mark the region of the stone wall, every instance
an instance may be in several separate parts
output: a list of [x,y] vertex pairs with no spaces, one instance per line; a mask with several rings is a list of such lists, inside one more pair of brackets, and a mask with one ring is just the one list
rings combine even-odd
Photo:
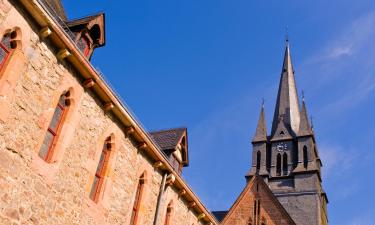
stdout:
[[[139,224],[152,224],[162,178],[161,172],[153,167],[145,153],[135,147],[134,141],[124,133],[121,124],[109,113],[104,112],[94,94],[83,88],[79,77],[70,66],[56,59],[53,47],[47,40],[40,40],[30,20],[6,1],[2,0],[0,4],[0,31],[2,35],[7,29],[18,28],[21,32],[20,38],[21,46],[15,50],[8,63],[0,70],[0,218],[0,225],[13,224],[129,224],[138,180],[141,174],[146,173],[146,180],[139,213]],[[69,107],[55,147],[52,161],[47,163],[37,155],[61,93],[68,90],[72,92],[72,103]],[[165,211],[169,200],[173,200],[175,208],[171,224],[186,225],[198,224],[197,216],[178,195],[173,188],[168,187],[161,206],[159,224],[163,224]],[[97,204],[88,197],[104,141],[109,135],[113,135],[115,146],[111,152],[110,163],[106,171],[105,181]]]

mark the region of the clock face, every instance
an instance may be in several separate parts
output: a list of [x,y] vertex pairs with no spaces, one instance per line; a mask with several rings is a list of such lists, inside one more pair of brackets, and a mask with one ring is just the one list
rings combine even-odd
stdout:
[[286,143],[280,142],[282,143],[277,144],[277,150],[280,152],[287,150],[288,147]]

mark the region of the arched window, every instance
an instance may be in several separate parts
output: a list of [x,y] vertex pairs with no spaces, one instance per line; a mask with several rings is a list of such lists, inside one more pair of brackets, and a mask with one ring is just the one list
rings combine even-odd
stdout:
[[0,69],[2,69],[8,58],[12,50],[16,48],[15,44],[16,43],[12,41],[17,37],[17,32],[15,31],[11,31],[13,32],[8,32],[3,36],[1,41],[0,44]]
[[288,171],[288,158],[287,153],[284,153],[283,156],[283,174],[286,175],[287,175]]
[[170,225],[170,222],[173,210],[173,202],[170,202],[167,207],[165,218],[165,220],[164,225]]
[[56,143],[59,132],[61,129],[66,111],[70,104],[70,93],[69,91],[62,95],[61,95],[58,103],[55,109],[53,116],[46,133],[43,143],[39,152],[39,156],[47,162],[50,162],[53,154],[53,150]]
[[79,38],[77,42],[77,46],[82,53],[86,56],[88,56],[90,51],[90,43],[87,37],[83,34],[82,34],[80,38]]
[[145,179],[145,173],[143,173],[139,179],[139,181],[137,187],[135,198],[133,206],[132,214],[131,219],[131,225],[136,225],[137,223],[139,211],[141,201],[144,187]]
[[279,177],[281,174],[281,154],[279,153],[278,152],[277,157],[276,169],[276,173]]
[[308,164],[307,146],[305,145],[303,148],[303,158],[304,168],[307,168]]
[[258,174],[260,169],[261,163],[261,153],[259,150],[257,153],[256,170]]
[[98,202],[100,193],[102,188],[104,179],[106,172],[106,171],[110,157],[110,153],[112,148],[113,148],[113,141],[111,136],[105,140],[97,168],[95,174],[93,182],[90,193],[90,197],[93,201]]

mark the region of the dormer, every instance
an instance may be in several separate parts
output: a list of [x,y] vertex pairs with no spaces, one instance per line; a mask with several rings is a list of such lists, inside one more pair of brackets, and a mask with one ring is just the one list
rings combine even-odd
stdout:
[[72,33],[72,37],[78,48],[82,53],[85,56],[90,59],[92,55],[95,48],[101,47],[105,45],[105,17],[104,13],[94,15],[74,20],[67,22],[67,26]]
[[152,138],[160,148],[165,155],[176,172],[181,173],[183,167],[187,167],[189,163],[188,157],[187,128],[177,128],[175,129],[171,129],[149,132]]

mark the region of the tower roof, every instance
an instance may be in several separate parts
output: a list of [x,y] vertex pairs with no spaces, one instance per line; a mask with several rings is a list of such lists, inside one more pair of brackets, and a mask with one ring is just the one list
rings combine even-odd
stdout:
[[255,134],[253,138],[253,142],[267,141],[267,131],[265,117],[264,108],[264,104],[262,104],[262,105],[259,117],[258,123]]
[[304,99],[303,98],[302,105],[302,106],[300,114],[300,124],[298,134],[300,136],[311,135],[312,133],[312,129],[310,123],[308,119],[308,116],[306,107]]
[[291,59],[290,49],[288,40],[286,43],[284,58],[278,93],[275,110],[272,126],[271,136],[275,138],[275,133],[281,121],[289,131],[292,135],[296,135],[298,132],[300,120],[300,114],[297,91],[293,67]]

